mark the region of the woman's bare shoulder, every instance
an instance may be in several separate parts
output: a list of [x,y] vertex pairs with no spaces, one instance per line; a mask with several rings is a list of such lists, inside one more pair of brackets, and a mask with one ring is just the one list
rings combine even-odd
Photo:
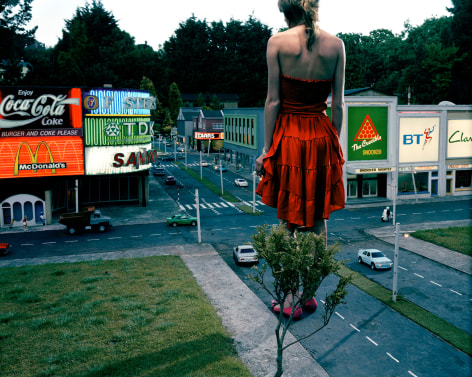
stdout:
[[343,41],[339,38],[329,33],[324,30],[320,29],[320,33],[318,37],[319,38],[324,40],[326,42],[324,43],[329,43],[335,47],[342,48],[344,44],[343,45]]

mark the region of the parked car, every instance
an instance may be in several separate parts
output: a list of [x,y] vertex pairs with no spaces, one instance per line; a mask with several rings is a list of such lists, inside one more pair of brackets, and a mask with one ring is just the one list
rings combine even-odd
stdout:
[[178,225],[187,225],[196,226],[197,224],[197,219],[196,217],[192,217],[184,214],[177,214],[170,217],[168,217],[166,221],[168,225],[175,227]]
[[[214,168],[215,171],[219,172],[220,170],[220,165],[215,165]],[[221,170],[222,172],[226,172],[227,170],[225,166],[221,166]]]
[[205,161],[202,161],[201,164],[202,167],[208,167],[209,165],[209,163]]
[[383,254],[380,250],[376,249],[360,249],[358,252],[358,263],[360,264],[364,263],[370,266],[372,270],[379,269],[389,269],[393,267],[393,262]]
[[0,243],[0,255],[5,255],[9,252],[9,248],[11,246],[7,243]]
[[240,178],[236,178],[238,179],[235,179],[234,183],[236,186],[243,187],[248,187],[248,182],[244,179]]
[[163,161],[174,161],[174,156],[172,155],[167,155],[165,156],[164,156],[160,159]]
[[155,169],[154,167],[153,174],[155,176],[165,176],[165,174],[166,174],[164,169],[162,168],[156,167]]
[[174,176],[167,176],[165,182],[166,185],[174,185],[176,184],[176,180]]
[[252,245],[242,245],[234,247],[233,252],[233,257],[237,265],[242,264],[258,264],[259,262],[257,251],[255,251]]

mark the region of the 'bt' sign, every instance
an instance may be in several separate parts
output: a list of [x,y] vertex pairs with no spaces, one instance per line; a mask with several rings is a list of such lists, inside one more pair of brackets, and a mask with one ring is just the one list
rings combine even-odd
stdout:
[[404,118],[400,118],[400,132],[399,155],[399,163],[405,163],[438,161],[440,118]]

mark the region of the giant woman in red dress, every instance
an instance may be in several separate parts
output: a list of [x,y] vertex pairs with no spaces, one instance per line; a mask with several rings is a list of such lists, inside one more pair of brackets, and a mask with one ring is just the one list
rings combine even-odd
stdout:
[[[268,91],[265,107],[265,146],[262,154],[256,161],[256,172],[263,177],[257,188],[257,192],[265,204],[276,208],[279,221],[290,229],[303,229],[327,235],[326,222],[331,212],[344,208],[345,198],[342,171],[344,160],[339,141],[343,118],[345,57],[343,41],[318,28],[318,0],[279,0],[279,9],[284,13],[289,29],[276,34],[269,39],[267,50],[268,78]],[[331,109],[331,120],[326,116],[327,98],[332,92]]]

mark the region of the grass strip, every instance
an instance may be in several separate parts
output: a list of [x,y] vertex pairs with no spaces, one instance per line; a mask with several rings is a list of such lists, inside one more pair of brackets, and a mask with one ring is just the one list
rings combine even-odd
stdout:
[[472,226],[465,226],[463,227],[452,227],[427,230],[419,230],[412,233],[411,235],[416,238],[428,242],[456,251],[469,256],[472,256]]
[[231,337],[223,326],[213,307],[181,259],[176,256],[153,256],[153,257],[19,267],[2,268],[0,278],[0,340],[1,344],[0,367],[2,377],[27,376],[128,377],[165,376],[252,376],[237,354]]
[[400,296],[397,295],[397,300],[395,303],[392,298],[392,292],[362,275],[350,269],[343,264],[337,274],[341,276],[352,276],[351,284],[387,305],[405,317],[413,321],[458,349],[472,357],[472,337],[466,332],[454,326],[443,319]]

